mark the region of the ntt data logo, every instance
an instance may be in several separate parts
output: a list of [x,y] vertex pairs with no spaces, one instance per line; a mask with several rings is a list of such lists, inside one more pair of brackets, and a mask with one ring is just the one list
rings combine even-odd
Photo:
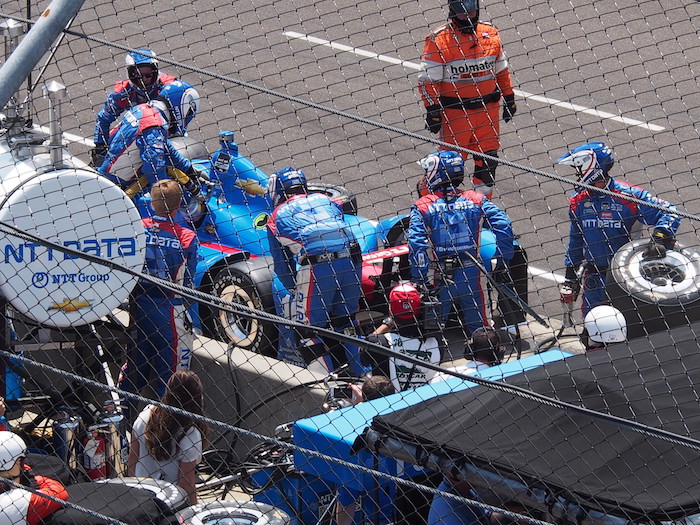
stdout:
[[[126,237],[122,238],[109,238],[93,239],[71,240],[63,242],[64,247],[97,257],[109,259],[116,257],[129,257],[137,255],[137,240],[133,237]],[[37,261],[44,261],[49,262],[78,259],[79,256],[61,252],[37,243],[26,242],[18,244],[5,244],[2,248],[1,256],[3,264],[30,263]]]

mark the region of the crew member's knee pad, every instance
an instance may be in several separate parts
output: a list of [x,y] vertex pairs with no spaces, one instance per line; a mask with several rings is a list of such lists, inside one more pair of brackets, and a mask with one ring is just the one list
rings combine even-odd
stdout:
[[[473,178],[474,190],[485,195],[490,196],[495,183],[495,174],[498,163],[496,160],[485,158],[475,159],[475,166]],[[492,157],[498,157],[497,151],[494,150],[485,152],[484,153]]]

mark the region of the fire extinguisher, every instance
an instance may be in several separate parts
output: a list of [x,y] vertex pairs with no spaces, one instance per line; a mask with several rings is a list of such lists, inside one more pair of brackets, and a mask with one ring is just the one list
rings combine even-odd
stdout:
[[97,427],[92,426],[87,429],[89,433],[83,443],[83,464],[88,475],[93,480],[105,478],[107,473],[106,458],[106,439],[99,431]]

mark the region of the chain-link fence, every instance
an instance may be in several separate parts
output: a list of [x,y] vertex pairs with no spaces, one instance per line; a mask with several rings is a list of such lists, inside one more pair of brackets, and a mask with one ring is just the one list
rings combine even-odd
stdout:
[[[697,516],[696,363],[700,262],[698,239],[698,53],[697,2],[482,2],[477,15],[485,24],[451,34],[454,44],[431,56],[423,48],[450,28],[448,2],[197,2],[8,2],[0,10],[4,42],[0,150],[0,281],[5,425],[21,442],[5,434],[0,449],[2,523],[35,523],[46,513],[46,523],[257,523],[593,523],[691,521]],[[430,153],[455,149],[464,159],[464,174],[430,166]],[[440,211],[423,196],[420,190],[447,196]],[[311,198],[300,196],[297,170],[303,172]],[[585,316],[596,305],[613,306],[612,313]],[[453,19],[459,10],[475,7],[469,1],[453,3]],[[454,141],[459,128],[479,138]],[[453,196],[441,183],[462,182]],[[185,137],[170,125],[188,124]]]

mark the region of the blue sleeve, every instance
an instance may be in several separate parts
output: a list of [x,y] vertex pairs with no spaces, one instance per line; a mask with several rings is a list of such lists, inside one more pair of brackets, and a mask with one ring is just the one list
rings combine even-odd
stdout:
[[428,279],[430,258],[428,251],[430,247],[430,241],[428,231],[425,224],[423,216],[418,207],[414,205],[410,212],[410,219],[407,233],[407,237],[409,249],[409,262],[412,277],[422,283],[427,283]]
[[273,259],[275,274],[286,290],[294,290],[296,287],[296,263],[294,258],[289,251],[283,247],[272,231],[268,227],[268,237],[271,255]]
[[142,162],[141,175],[145,176],[150,184],[153,184],[159,180],[167,179],[166,165],[167,145],[166,131],[160,127],[155,126],[142,131],[136,141],[139,149]]
[[675,237],[675,235],[680,225],[680,217],[674,213],[678,209],[667,201],[658,198],[651,195],[645,190],[636,190],[634,196],[644,201],[657,205],[662,206],[664,210],[642,205],[641,204],[639,209],[640,219],[644,224],[658,228]]
[[99,112],[97,116],[94,134],[94,140],[95,144],[105,144],[109,142],[109,134],[111,124],[116,121],[119,116],[124,110],[119,106],[118,101],[126,95],[123,93],[118,94],[112,91],[108,96],[103,107]]
[[494,234],[496,238],[497,248],[496,257],[505,262],[512,260],[514,249],[513,245],[514,241],[511,222],[506,213],[486,198],[482,202],[482,209],[484,212],[487,226]]
[[577,269],[583,261],[583,249],[584,247],[583,232],[576,217],[570,208],[569,214],[570,218],[570,225],[569,242],[566,254],[565,255],[565,266],[572,266]]
[[199,260],[199,254],[198,250],[199,242],[196,237],[187,250],[187,266],[184,278],[184,286],[191,288],[195,288],[194,283],[194,278]]

